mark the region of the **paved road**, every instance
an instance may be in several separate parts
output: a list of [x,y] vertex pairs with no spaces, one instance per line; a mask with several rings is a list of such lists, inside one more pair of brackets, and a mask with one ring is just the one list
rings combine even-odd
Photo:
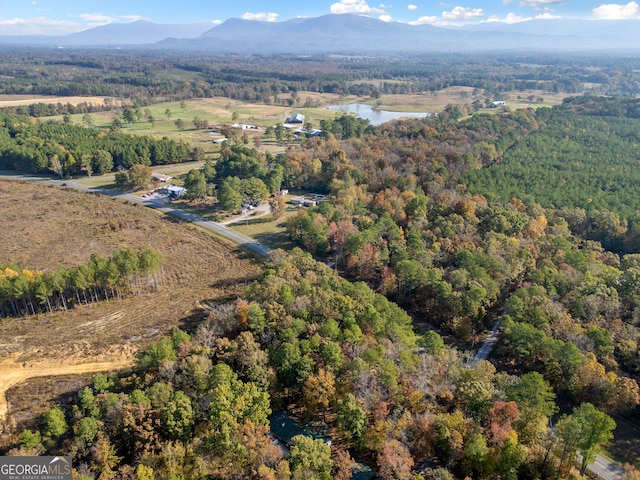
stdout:
[[0,178],[6,178],[20,180],[34,181],[47,184],[60,186],[65,183],[66,188],[73,188],[79,190],[98,193],[134,202],[161,211],[165,213],[195,224],[207,230],[214,232],[239,244],[260,255],[265,256],[272,250],[270,248],[258,242],[251,238],[230,229],[225,226],[205,219],[197,215],[170,206],[164,203],[163,199],[149,198],[144,198],[129,194],[123,194],[110,190],[98,187],[94,187],[88,186],[73,180],[53,180],[46,178],[34,176],[12,175],[0,175]]
[[[602,479],[607,480],[620,480],[624,471],[616,464],[597,454],[596,459],[594,463],[588,465],[587,469]],[[486,360],[497,343],[499,333],[500,319],[494,325],[489,335],[482,345],[475,357],[465,367],[471,370],[480,360]]]
[[[144,205],[193,223],[208,230],[219,234],[263,256],[267,255],[271,251],[268,247],[248,237],[219,224],[204,219],[197,215],[168,206],[158,199],[146,199],[128,194],[121,194],[105,189],[87,186],[73,181],[63,182],[40,177],[16,175],[0,175],[1,178],[9,178],[34,181],[54,185],[60,185],[64,183],[69,188],[99,193],[123,199]],[[598,454],[595,462],[587,468],[605,480],[620,480],[622,475],[622,469]],[[500,324],[498,320],[494,325],[489,335],[473,359],[466,368],[473,368],[480,360],[486,360],[497,342]]]
[[[587,469],[598,476],[598,478],[606,480],[617,480],[621,479],[624,472],[619,466],[603,457],[597,454],[595,462],[587,466]],[[581,459],[578,460],[581,462]]]
[[497,342],[498,338],[500,323],[499,319],[494,325],[488,337],[483,343],[481,347],[478,351],[475,357],[468,363],[467,368],[473,368],[476,364],[482,360],[486,360]]

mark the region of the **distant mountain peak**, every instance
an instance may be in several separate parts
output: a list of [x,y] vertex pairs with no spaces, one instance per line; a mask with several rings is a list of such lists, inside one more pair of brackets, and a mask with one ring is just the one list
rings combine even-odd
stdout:
[[231,18],[216,26],[209,22],[167,25],[141,20],[128,23],[112,23],[62,37],[30,37],[0,36],[0,44],[26,44],[60,46],[143,46],[153,48],[200,50],[221,53],[254,54],[326,54],[330,53],[349,54],[421,54],[435,52],[508,51],[638,51],[640,47],[640,20],[618,21],[601,20],[541,19],[509,24],[496,22],[460,27],[438,27],[431,25],[412,25],[396,22],[384,22],[378,19],[354,14],[330,14],[317,17],[297,18],[279,22],[272,22]]

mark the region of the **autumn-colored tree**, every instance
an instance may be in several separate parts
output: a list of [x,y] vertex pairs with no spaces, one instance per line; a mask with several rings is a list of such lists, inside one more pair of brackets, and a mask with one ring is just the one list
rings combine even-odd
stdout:
[[379,469],[379,475],[386,480],[410,480],[412,476],[411,470],[414,464],[414,461],[407,447],[403,444],[396,440],[391,440],[384,443],[383,447],[377,457],[377,462]]
[[56,153],[49,158],[49,170],[53,171],[53,172],[61,178],[63,178],[64,174],[64,169],[63,164],[60,160],[59,156]]
[[640,404],[640,391],[637,381],[631,378],[623,376],[617,376],[612,371],[609,375],[609,379],[611,383],[604,404],[605,410],[609,412],[619,413],[631,411]]
[[589,354],[587,363],[577,370],[574,380],[573,389],[575,396],[578,401],[587,401],[595,403],[599,403],[604,400],[610,385],[604,366],[598,362],[593,354]]
[[122,413],[122,427],[120,432],[122,443],[123,451],[132,456],[140,456],[157,453],[161,447],[160,428],[160,417],[159,410],[151,407],[150,403],[142,402],[135,404],[127,404],[123,406]]
[[275,195],[270,197],[268,201],[271,213],[273,220],[278,220],[284,215],[286,206],[285,205],[285,201],[283,195]]
[[302,389],[302,402],[308,415],[314,417],[322,413],[323,417],[325,416],[329,407],[332,403],[335,395],[335,378],[334,374],[321,368],[316,375],[312,375],[307,378]]
[[94,468],[99,473],[98,480],[105,480],[113,478],[115,468],[122,459],[116,454],[116,450],[114,445],[106,435],[101,432],[98,435],[97,441],[91,450],[92,463]]
[[332,474],[334,480],[351,480],[353,473],[353,460],[347,450],[337,450],[333,455],[333,465],[334,463]]
[[248,321],[247,317],[249,309],[249,303],[244,300],[238,300],[236,307],[236,319],[240,328],[244,330],[248,327]]
[[517,404],[513,401],[509,402],[499,401],[495,401],[493,406],[489,411],[489,436],[492,443],[500,445],[506,440],[509,434],[513,429],[512,427],[513,423],[519,419],[519,413]]
[[274,444],[271,436],[269,427],[266,425],[257,425],[249,419],[246,419],[237,432],[241,445],[245,448],[247,461],[248,465],[252,471],[257,471],[262,467],[267,467],[274,470],[283,458],[282,450]]
[[154,480],[155,478],[154,472],[153,468],[144,465],[144,464],[140,463],[136,468],[136,473],[135,473],[137,480]]

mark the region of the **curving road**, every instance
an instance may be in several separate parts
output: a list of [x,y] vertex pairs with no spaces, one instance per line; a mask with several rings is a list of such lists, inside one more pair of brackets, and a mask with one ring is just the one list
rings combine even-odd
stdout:
[[[587,466],[587,469],[601,479],[608,480],[620,480],[624,472],[619,466],[600,455],[596,455],[595,461]],[[465,368],[470,369],[474,368],[476,364],[482,360],[486,360],[498,341],[499,329],[501,323],[499,319],[494,325],[489,335],[483,343],[474,358],[468,362]]]
[[98,187],[93,187],[71,180],[52,180],[47,178],[35,176],[11,175],[0,175],[0,178],[31,181],[52,185],[60,186],[64,185],[67,188],[73,188],[79,190],[98,193],[144,205],[144,206],[158,210],[170,215],[192,223],[212,232],[216,233],[262,256],[266,256],[271,250],[270,248],[249,237],[228,228],[224,225],[207,220],[197,215],[167,205],[161,199],[149,198],[144,198],[129,194],[123,194],[110,190]]
[[[62,182],[40,177],[15,175],[0,175],[0,178],[35,181],[58,186],[66,182],[66,187],[91,192],[99,193],[141,204],[147,207],[159,210],[165,213],[195,224],[207,230],[214,232],[239,244],[260,255],[265,256],[270,252],[270,248],[244,235],[229,229],[225,226],[205,219],[195,214],[170,207],[160,200],[151,198],[146,199],[129,194],[121,194],[110,190],[84,185],[75,181]],[[595,462],[589,465],[588,469],[600,478],[607,480],[618,480],[622,478],[622,469],[618,466],[598,454]],[[480,360],[486,360],[497,342],[499,333],[500,321],[497,321],[492,328],[491,332],[478,351],[476,355],[465,368],[473,368]]]

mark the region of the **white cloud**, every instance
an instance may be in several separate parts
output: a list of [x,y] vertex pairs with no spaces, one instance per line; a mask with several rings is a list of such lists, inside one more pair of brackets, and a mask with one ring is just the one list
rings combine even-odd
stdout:
[[418,6],[413,4],[409,4],[407,7],[408,10],[413,11],[417,10],[418,8]]
[[138,15],[125,15],[118,17],[120,18],[130,22],[138,21],[143,20],[149,20],[149,18]]
[[24,18],[0,19],[0,31],[5,35],[63,35],[76,32],[85,29],[86,26],[76,22],[61,20],[55,20],[44,17],[37,17],[35,18]]
[[351,14],[366,15],[377,14],[379,19],[386,21],[391,21],[391,16],[386,11],[387,8],[391,8],[389,5],[381,4],[377,7],[373,7],[369,6],[366,0],[340,0],[339,2],[331,5],[330,10],[332,14]]
[[482,8],[472,8],[457,6],[450,11],[443,11],[441,16],[424,16],[415,21],[409,23],[413,25],[429,24],[438,26],[459,24],[484,17],[485,14]]
[[103,14],[99,12],[93,13],[86,13],[76,15],[84,21],[95,23],[107,23],[115,21],[116,17],[111,16]]
[[603,4],[593,10],[593,15],[598,18],[603,19],[611,19],[615,20],[628,19],[636,19],[640,18],[640,5],[633,0],[625,5],[623,4]]
[[279,14],[271,12],[245,12],[242,16],[243,19],[248,20],[257,20],[264,21],[273,22],[277,21]]
[[545,12],[545,13],[538,15],[534,18],[537,19],[550,20],[564,18],[560,15],[554,15],[548,12]]
[[520,7],[530,7],[536,10],[540,10],[544,9],[547,10],[549,9],[548,5],[561,5],[565,3],[564,0],[521,0],[519,4]]
[[147,20],[149,18],[138,15],[126,15],[116,16],[106,15],[99,12],[93,13],[84,13],[76,15],[78,18],[82,19],[86,23],[85,27],[93,27],[106,24],[124,21],[127,22],[132,22],[142,20]]
[[485,16],[482,8],[470,8],[466,7],[456,6],[452,10],[448,12],[446,11],[442,13],[442,17],[445,21],[454,22],[462,21],[466,21]]
[[387,7],[384,3],[377,7],[370,7],[366,0],[341,0],[337,3],[331,4],[331,13],[354,13],[360,15],[368,15],[372,13],[378,13],[382,15],[386,14],[385,9]]
[[436,25],[444,25],[445,23],[442,19],[441,17],[433,16],[423,16],[414,21],[408,22],[412,25],[421,25],[425,24]]
[[372,13],[374,9],[368,5],[367,0],[341,0],[340,2],[332,4],[330,8],[331,13],[336,14],[344,14],[348,13],[355,14],[364,14],[366,15]]
[[525,17],[517,15],[513,13],[509,13],[504,17],[500,17],[496,15],[493,15],[486,19],[485,23],[505,23],[509,24],[518,23],[530,20],[532,19],[529,17]]

